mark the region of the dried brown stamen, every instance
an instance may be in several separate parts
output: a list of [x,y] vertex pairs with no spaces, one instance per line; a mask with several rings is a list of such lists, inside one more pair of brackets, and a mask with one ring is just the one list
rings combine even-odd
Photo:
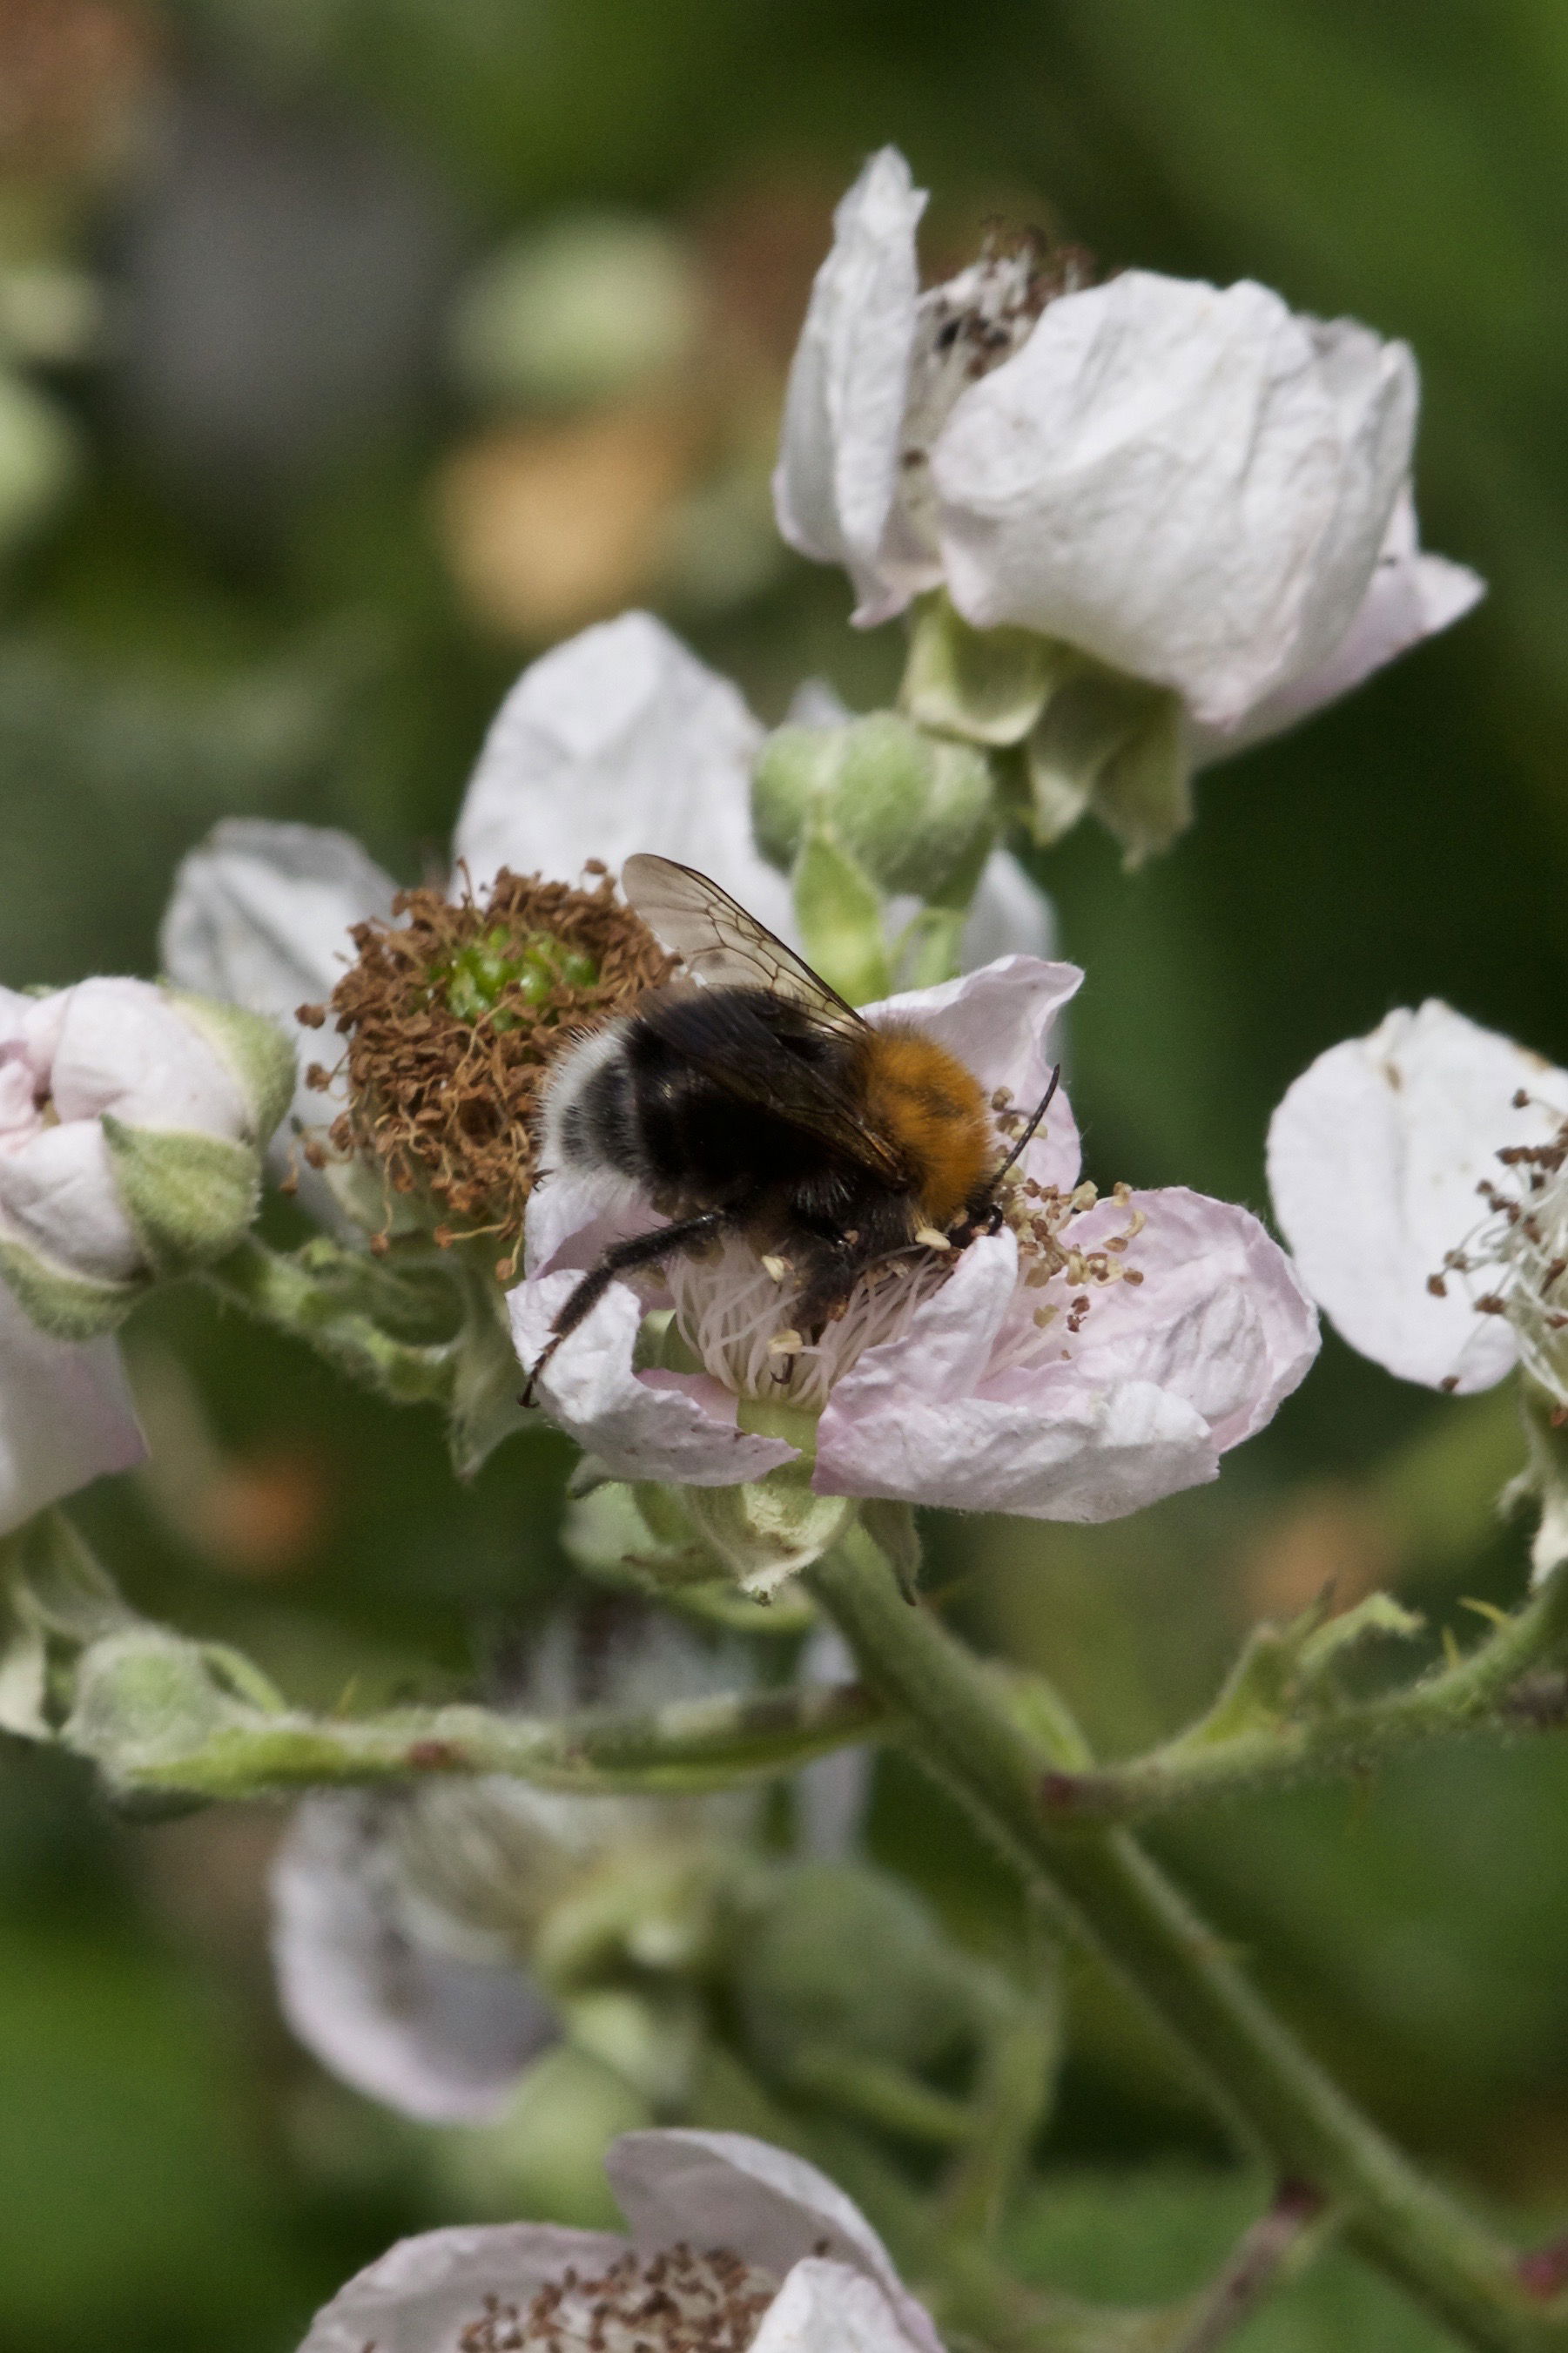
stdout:
[[699,2253],[682,2242],[647,2258],[627,2252],[598,2277],[584,2278],[569,2269],[561,2281],[540,2288],[525,2307],[487,2296],[483,2310],[458,2336],[459,2353],[523,2353],[523,2348],[549,2348],[552,2353],[746,2353],[778,2291],[774,2278],[725,2249]]
[[[503,1261],[514,1251],[535,1172],[532,1121],[545,1073],[563,1046],[623,1010],[672,973],[674,965],[641,920],[619,902],[607,877],[589,891],[501,870],[482,901],[467,892],[455,902],[426,887],[399,892],[392,919],[361,923],[352,932],[360,956],[334,989],[330,1007],[344,1039],[349,1104],[330,1130],[335,1149],[379,1163],[392,1194],[419,1196],[442,1214],[436,1238],[445,1243],[479,1231],[492,1236]],[[333,1073],[315,1064],[307,1079],[324,1088]],[[302,1008],[300,1020],[319,1027],[321,1008]]]

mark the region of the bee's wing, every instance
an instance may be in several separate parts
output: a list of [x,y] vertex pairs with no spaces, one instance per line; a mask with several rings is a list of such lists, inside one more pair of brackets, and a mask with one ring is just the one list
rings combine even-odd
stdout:
[[858,1032],[865,1029],[859,1015],[800,958],[715,883],[693,869],[651,854],[637,854],[625,861],[621,883],[626,898],[669,952],[679,956],[694,976],[710,984],[763,987],[799,1004],[831,1029]]

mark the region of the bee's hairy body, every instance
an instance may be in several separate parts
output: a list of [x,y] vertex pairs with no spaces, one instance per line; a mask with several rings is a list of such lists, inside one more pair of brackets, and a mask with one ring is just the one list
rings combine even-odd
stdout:
[[[984,1193],[994,1155],[994,1136],[980,1084],[944,1048],[912,1029],[869,1029],[851,1037],[822,1029],[786,998],[759,987],[661,992],[584,1044],[565,1062],[546,1102],[542,1156],[551,1168],[621,1176],[677,1223],[710,1215],[788,1259],[802,1284],[802,1317],[808,1325],[828,1315],[864,1270],[909,1245],[921,1227],[944,1231]],[[754,1077],[781,1057],[808,1065],[858,1108],[866,1129],[896,1155],[901,1183],[873,1176],[859,1160],[762,1101],[737,1102],[707,1075],[711,1060],[745,1057]]]

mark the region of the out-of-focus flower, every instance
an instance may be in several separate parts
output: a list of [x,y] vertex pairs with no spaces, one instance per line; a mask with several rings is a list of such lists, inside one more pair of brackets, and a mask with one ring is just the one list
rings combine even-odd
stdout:
[[838,208],[834,247],[818,275],[792,375],[774,493],[784,535],[805,554],[846,565],[859,593],[858,621],[870,625],[938,586],[974,628],[1021,628],[1178,700],[1203,758],[1288,725],[1470,606],[1482,591],[1473,574],[1418,551],[1408,481],[1418,394],[1411,353],[1351,321],[1321,322],[1294,314],[1274,292],[1247,280],[1225,290],[1131,269],[1093,286],[1080,256],[1024,245],[995,248],[948,283],[920,292],[914,231],[926,200],[894,149],[875,155]]
[[[626,2004],[574,2009],[574,1995],[635,1975],[645,1988],[680,1980],[703,1948],[723,1845],[743,1840],[758,1816],[758,1793],[743,1788],[698,1799],[574,1796],[496,1776],[388,1793],[316,1794],[301,1805],[275,1864],[273,1953],[282,2008],[299,2037],[330,2069],[360,2090],[411,2116],[431,2121],[486,2121],[501,2114],[531,2061],[567,2031],[581,2042],[611,2040],[611,2061],[631,2075],[665,2062],[644,2049]],[[515,1700],[529,1714],[547,1716],[590,1705],[635,1710],[748,1687],[755,1666],[741,1642],[702,1641],[665,1614],[619,1600],[554,1623],[534,1652]],[[821,1759],[802,1773],[804,1823],[833,1822],[834,1833],[814,1850],[825,1855],[849,1835],[864,1798],[864,1759],[850,1750]],[[808,1676],[843,1673],[847,1662],[836,1635],[814,1635],[804,1667]]]
[[470,397],[490,408],[558,408],[624,397],[681,374],[695,360],[703,305],[700,275],[695,257],[674,229],[651,216],[605,211],[566,214],[510,242],[478,263],[458,292],[450,325],[450,358],[458,385]]
[[57,508],[77,477],[79,457],[75,431],[61,409],[19,376],[0,367],[0,556],[25,543]]
[[101,1475],[132,1467],[145,1451],[114,1340],[102,1338],[74,1345],[39,1331],[6,1286],[0,1285],[0,1535],[7,1535],[27,1519]]
[[1506,1037],[1480,1028],[1436,999],[1390,1014],[1372,1034],[1331,1047],[1287,1091],[1268,1130],[1268,1176],[1277,1217],[1305,1284],[1349,1344],[1401,1377],[1459,1394],[1492,1387],[1521,1360],[1546,1391],[1568,1408],[1568,1293],[1562,1285],[1568,1257],[1568,1076]]
[[91,979],[42,997],[0,992],[0,1273],[37,1323],[58,1337],[79,1340],[113,1325],[153,1276],[186,1271],[231,1249],[251,1222],[257,1207],[261,1152],[288,1101],[288,1052],[270,1026],[232,1008],[132,979]]
[[[1284,1254],[1247,1212],[1181,1188],[1107,1196],[1079,1183],[1077,1131],[1060,1094],[1006,1190],[1005,1225],[952,1257],[933,1251],[862,1279],[843,1316],[805,1345],[773,1345],[790,1333],[794,1291],[787,1269],[736,1240],[702,1261],[676,1255],[644,1295],[618,1282],[552,1357],[538,1384],[551,1415],[618,1478],[675,1481],[696,1492],[809,1471],[812,1497],[874,1497],[1084,1522],[1116,1517],[1216,1474],[1220,1454],[1260,1428],[1303,1376],[1317,1349],[1316,1318]],[[973,1071],[998,1106],[998,1154],[1046,1089],[1047,1023],[1081,981],[1076,968],[1015,955],[961,979],[866,1008],[867,1019],[916,1021]],[[557,1178],[541,1187],[530,1209],[531,1277],[512,1296],[513,1331],[524,1364],[540,1357],[555,1315],[601,1242],[592,1188]],[[680,1369],[647,1369],[636,1352],[647,1301],[673,1307]],[[790,1440],[768,1433],[787,1406],[800,1409]]]
[[736,2134],[654,2130],[626,2135],[612,2147],[605,2167],[631,2238],[536,2225],[457,2226],[403,2242],[352,2280],[317,2316],[300,2353],[361,2353],[372,2342],[384,2353],[502,2353],[502,2348],[552,2347],[563,2353],[675,2353],[695,2342],[728,2353],[942,2353],[928,2313],[903,2287],[882,2244],[853,2203],[816,2168],[767,2144]]

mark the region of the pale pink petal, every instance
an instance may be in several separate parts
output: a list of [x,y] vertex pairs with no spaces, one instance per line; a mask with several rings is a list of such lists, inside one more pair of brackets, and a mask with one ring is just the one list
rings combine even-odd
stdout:
[[1354,689],[1366,678],[1424,638],[1446,629],[1472,608],[1487,592],[1484,581],[1468,567],[1419,550],[1413,497],[1407,482],[1395,506],[1378,561],[1359,610],[1338,644],[1313,667],[1263,699],[1226,729],[1194,729],[1194,749],[1199,764],[1213,762],[1278,733]]
[[[1418,1010],[1392,1012],[1374,1033],[1331,1048],[1291,1086],[1274,1115],[1268,1138],[1268,1171],[1276,1214],[1307,1287],[1350,1344],[1404,1378],[1469,1391],[1490,1387],[1516,1359],[1512,1332],[1503,1318],[1476,1314],[1462,1280],[1449,1280],[1446,1296],[1435,1296],[1428,1283],[1486,1214],[1476,1186],[1501,1175],[1495,1155],[1502,1146],[1542,1141],[1568,1112],[1568,1077],[1498,1033],[1484,1030],[1435,999]],[[1511,1097],[1521,1087],[1553,1107],[1513,1108]]]
[[889,617],[908,601],[910,586],[889,581],[879,560],[898,485],[920,286],[914,232],[927,200],[898,151],[888,147],[873,156],[837,209],[833,248],[818,271],[790,375],[773,492],[779,529],[787,542],[809,556],[845,564],[860,598],[855,618],[865,626]]
[[108,1338],[77,1345],[56,1340],[36,1327],[7,1288],[0,1283],[0,1535],[7,1534],[36,1514],[105,1474],[131,1468],[144,1457],[146,1450],[129,1394],[117,1344]]
[[772,929],[791,936],[793,918],[788,885],[753,847],[750,813],[751,768],[763,733],[734,685],[704,666],[660,621],[635,610],[585,630],[525,670],[493,721],[465,796],[454,839],[454,856],[477,887],[489,881],[500,867],[578,883],[587,860],[599,860],[614,872],[635,852],[654,852],[700,868]]
[[859,2211],[837,2185],[805,2160],[746,2135],[683,2130],[651,2130],[623,2135],[613,2146],[606,2160],[606,2173],[639,2248],[647,2253],[682,2241],[700,2246],[724,2245],[750,2263],[781,2277],[812,2256],[843,2265],[879,2286],[898,2316],[909,2342],[922,2353],[942,2353],[928,2315],[902,2287],[885,2247]]
[[568,1267],[578,1270],[590,1269],[611,1243],[652,1228],[661,1221],[633,1186],[610,1175],[602,1179],[562,1169],[542,1178],[530,1196],[525,1213],[525,1260],[529,1276],[539,1276]]
[[914,2336],[901,2321],[880,2286],[841,2263],[809,2258],[795,2265],[767,2313],[751,2348],[751,2353],[910,2353],[911,2348],[928,2348],[931,2341],[928,2335]]
[[[627,1285],[617,1282],[557,1352],[538,1382],[540,1398],[551,1419],[621,1480],[666,1480],[697,1485],[732,1484],[757,1478],[796,1457],[797,1450],[781,1441],[748,1435],[737,1428],[735,1398],[707,1374],[636,1373],[634,1357],[643,1305]],[[514,1343],[525,1368],[536,1363],[549,1341],[551,1323],[579,1279],[564,1271],[519,1285],[508,1297]]]
[[[1042,1097],[1057,1056],[1050,1042],[1053,1017],[1075,995],[1084,977],[1078,966],[1015,955],[947,982],[896,996],[863,1009],[871,1022],[907,1019],[931,1033],[975,1075],[987,1093],[1009,1088],[1016,1106],[1027,1114]],[[1040,1182],[1068,1187],[1075,1182],[1079,1164],[1079,1134],[1064,1092],[1059,1087],[1044,1126],[1026,1159],[1028,1173]]]
[[[1147,1224],[1122,1256],[1143,1280],[1093,1290],[1080,1334],[1069,1343],[1075,1372],[1090,1386],[1144,1380],[1194,1406],[1207,1423],[1215,1449],[1223,1452],[1261,1429],[1304,1377],[1319,1350],[1318,1317],[1289,1258],[1249,1212],[1182,1187],[1132,1194],[1129,1207],[1146,1215]],[[1102,1230],[1125,1229],[1127,1212],[1110,1200],[1074,1225],[1073,1237],[1084,1250],[1101,1246]]]
[[1068,1335],[1055,1363],[992,1374],[987,1366],[1003,1327],[1037,1293],[1018,1293],[1016,1240],[1008,1231],[972,1243],[948,1282],[918,1310],[901,1338],[867,1351],[837,1386],[820,1421],[814,1486],[821,1493],[903,1498],[929,1505],[1075,1521],[1117,1517],[1216,1474],[1219,1451],[1205,1416],[1188,1398],[1135,1376],[1096,1382],[1082,1376]]
[[1407,352],[1342,322],[1329,328],[1294,316],[1275,293],[1247,281],[1225,290],[1132,270],[1050,303],[1021,352],[962,394],[932,451],[946,576],[955,605],[978,628],[1013,622],[1063,639],[1131,675],[1176,689],[1200,723],[1226,726],[1342,638],[1362,601],[1409,458],[1415,412],[1415,372]]
[[240,1082],[215,1049],[165,993],[152,984],[132,979],[103,978],[84,980],[69,991],[50,1069],[51,1094],[59,1118],[67,1124],[110,1113],[131,1125],[158,1130],[192,1131],[238,1142],[248,1137],[253,1122]]
[[462,2332],[485,2316],[487,2296],[505,2306],[525,2306],[539,2288],[561,2280],[569,2268],[586,2278],[600,2274],[623,2253],[626,2242],[607,2234],[536,2224],[458,2225],[403,2240],[349,2282],[317,2315],[298,2353],[459,2353]]
[[273,1868],[271,1947],[280,2006],[297,2037],[334,2073],[368,2095],[424,2122],[453,2122],[490,2118],[501,2110],[530,2061],[560,2035],[557,2013],[521,1968],[476,1960],[440,1949],[416,1934],[409,1922],[382,1800],[358,1793],[324,1793],[301,1804]]
[[80,1119],[46,1129],[0,1153],[0,1233],[21,1241],[64,1271],[110,1283],[129,1281],[144,1270],[144,1253],[120,1198],[101,1128],[95,1120]]

